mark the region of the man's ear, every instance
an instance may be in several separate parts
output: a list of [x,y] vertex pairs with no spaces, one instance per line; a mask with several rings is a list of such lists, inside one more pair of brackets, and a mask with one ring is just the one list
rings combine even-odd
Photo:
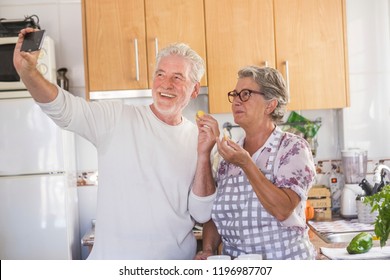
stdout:
[[193,91],[191,95],[191,98],[194,99],[199,95],[200,89],[200,82],[197,82],[194,86]]

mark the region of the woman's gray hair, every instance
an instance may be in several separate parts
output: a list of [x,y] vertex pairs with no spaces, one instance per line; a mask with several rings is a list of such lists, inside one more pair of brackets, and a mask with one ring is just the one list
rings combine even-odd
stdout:
[[205,63],[203,59],[192,49],[186,44],[182,43],[173,43],[162,49],[158,53],[156,59],[156,67],[158,67],[161,59],[170,55],[177,55],[186,58],[190,62],[191,66],[190,74],[190,78],[194,83],[198,81],[199,83],[205,72]]
[[274,99],[278,101],[278,104],[274,110],[271,115],[272,120],[277,124],[282,122],[286,110],[285,108],[287,103],[288,97],[288,91],[283,77],[279,71],[273,68],[269,67],[248,66],[241,68],[238,72],[238,78],[244,78],[248,77],[252,78],[258,85],[261,91],[264,95],[265,100],[272,100]]

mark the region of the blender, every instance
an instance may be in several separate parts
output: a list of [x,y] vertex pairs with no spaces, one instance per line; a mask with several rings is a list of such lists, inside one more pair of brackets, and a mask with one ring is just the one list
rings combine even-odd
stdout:
[[340,214],[345,218],[357,218],[357,212],[356,199],[358,195],[364,195],[365,193],[359,184],[365,178],[367,170],[367,151],[359,149],[350,149],[342,151],[342,161],[345,183],[341,196],[341,203]]

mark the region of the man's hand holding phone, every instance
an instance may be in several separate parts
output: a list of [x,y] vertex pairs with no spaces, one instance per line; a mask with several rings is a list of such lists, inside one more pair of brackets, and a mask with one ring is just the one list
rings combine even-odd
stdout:
[[39,31],[30,32],[26,34],[25,34],[23,42],[21,47],[21,51],[28,52],[32,52],[40,50],[42,46],[44,37],[45,35],[45,30],[37,30]]

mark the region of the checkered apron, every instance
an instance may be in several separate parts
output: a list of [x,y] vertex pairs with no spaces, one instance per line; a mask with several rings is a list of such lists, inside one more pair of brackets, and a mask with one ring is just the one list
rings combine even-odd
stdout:
[[[263,259],[315,259],[315,252],[312,245],[304,233],[302,228],[286,227],[281,224],[275,217],[269,214],[261,204],[245,174],[240,168],[236,175],[226,177],[219,182],[217,192],[218,192],[216,200],[213,206],[212,217],[222,238],[223,246],[223,253],[236,257],[242,254],[255,253],[262,254]],[[277,151],[283,132],[279,131],[274,139],[267,148],[271,147],[271,155],[265,170],[262,170],[263,174],[273,183],[273,167]],[[260,150],[254,156],[256,160],[264,149]],[[230,163],[229,168],[234,166]]]

